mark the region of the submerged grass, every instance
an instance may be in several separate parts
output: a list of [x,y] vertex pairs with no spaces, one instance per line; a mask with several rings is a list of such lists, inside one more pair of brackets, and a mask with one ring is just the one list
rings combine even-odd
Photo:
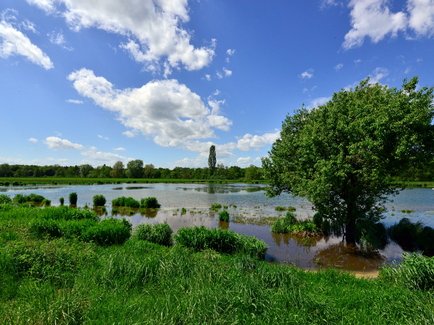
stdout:
[[[178,245],[167,247],[134,238],[128,240],[123,245],[101,246],[71,238],[37,239],[30,232],[30,221],[44,209],[5,206],[0,209],[0,324],[236,324],[432,324],[434,320],[434,295],[429,286],[408,286],[414,279],[411,271],[404,277],[396,275],[400,268],[375,280],[358,279],[348,274],[335,271],[307,272],[284,265],[271,264],[243,254],[227,255],[208,249],[198,252]],[[432,269],[431,261],[422,260],[427,264],[427,272]]]

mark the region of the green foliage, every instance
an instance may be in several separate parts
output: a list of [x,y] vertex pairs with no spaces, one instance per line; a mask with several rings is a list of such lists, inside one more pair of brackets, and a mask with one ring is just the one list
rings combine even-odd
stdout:
[[263,160],[263,167],[270,184],[268,191],[269,195],[277,195],[283,192],[287,192],[308,198],[313,204],[323,220],[329,221],[332,229],[344,228],[346,241],[352,243],[356,242],[356,232],[362,232],[365,221],[378,222],[383,211],[383,202],[386,196],[394,192],[394,186],[390,181],[392,176],[414,164],[422,164],[432,159],[434,148],[434,126],[432,122],[434,116],[433,95],[433,88],[418,88],[417,78],[404,83],[401,89],[391,88],[378,84],[372,85],[366,79],[353,89],[340,91],[326,104],[311,110],[303,108],[293,116],[287,116],[282,126],[281,136],[273,145],[268,158]]
[[98,194],[94,196],[93,197],[93,203],[94,207],[101,207],[105,206],[106,202],[106,197],[105,199],[104,195]]
[[210,146],[208,162],[209,169],[213,172],[215,171],[217,161],[216,156],[216,149],[214,145],[212,145]]
[[121,196],[123,197],[116,198],[112,200],[112,206],[115,207],[127,207],[136,209],[140,208],[140,202],[131,197],[127,197]]
[[271,228],[272,232],[277,233],[289,233],[308,236],[315,235],[319,234],[318,228],[312,220],[304,220],[300,221],[296,219],[295,214],[292,212],[288,211],[284,218],[279,218],[273,223]]
[[50,219],[37,219],[30,224],[30,228],[29,228],[31,235],[32,233],[35,237],[42,238],[46,236],[51,237],[60,237],[64,234],[63,233],[59,224],[57,221]]
[[14,204],[22,205],[23,204],[39,206],[44,205],[45,201],[50,201],[46,199],[46,198],[38,194],[36,194],[32,193],[28,195],[18,194],[12,200]]
[[138,159],[130,161],[129,161],[127,165],[126,176],[129,178],[142,178],[143,176],[144,171],[143,168],[143,161]]
[[160,208],[161,206],[158,201],[157,198],[153,197],[142,198],[140,204],[141,208],[152,208],[150,209]]
[[82,235],[82,238],[86,241],[97,243],[95,244],[106,246],[116,244],[123,244],[127,240],[128,240],[131,234],[131,224],[124,219],[119,220],[117,219],[106,219],[92,226],[87,228]]
[[135,229],[134,236],[137,239],[151,242],[156,244],[168,246],[172,245],[172,235],[173,231],[168,224],[164,223],[165,224],[157,224],[153,225],[149,224],[144,224],[140,225]]
[[186,208],[183,207],[181,210],[181,215],[185,215],[187,212]]
[[69,202],[71,206],[76,206],[77,204],[77,202],[78,198],[77,193],[73,192],[69,194]]
[[40,218],[58,220],[80,220],[85,219],[97,221],[98,217],[94,211],[85,209],[78,209],[62,206],[58,207],[52,207],[41,209],[35,211],[36,216]]
[[217,211],[222,208],[222,204],[218,203],[212,203],[210,209],[216,211]]
[[203,227],[192,227],[190,228],[183,228],[179,230],[175,236],[175,240],[177,244],[199,251],[206,249],[212,249],[218,252],[230,254],[237,253],[245,253],[258,258],[263,258],[265,254],[267,247],[264,242],[253,237],[238,234],[230,230],[210,229]]
[[61,197],[59,199],[60,206],[64,206],[64,199],[65,198]]
[[230,217],[228,211],[226,210],[224,210],[219,212],[219,221],[228,222],[229,222]]
[[380,277],[386,281],[405,287],[418,290],[434,290],[434,257],[425,257],[419,254],[404,254],[404,260],[396,267],[388,266],[384,267],[380,272]]
[[12,199],[8,196],[4,194],[0,194],[0,205],[3,204],[8,204],[12,203]]

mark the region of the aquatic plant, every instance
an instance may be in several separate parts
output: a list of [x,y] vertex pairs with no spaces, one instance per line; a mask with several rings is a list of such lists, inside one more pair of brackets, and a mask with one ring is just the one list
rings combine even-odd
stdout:
[[217,211],[222,208],[222,204],[218,203],[212,203],[210,209],[216,211]]
[[12,200],[14,204],[23,205],[21,204],[35,205],[37,206],[44,205],[44,201],[46,201],[46,198],[41,195],[32,193],[28,195],[18,194],[14,196],[13,200]]
[[94,196],[93,197],[93,203],[94,207],[101,207],[105,206],[106,202],[106,197],[105,199],[104,195],[98,194]]
[[224,210],[219,212],[219,221],[228,222],[229,222],[229,216],[230,218],[228,211],[226,210]]
[[65,198],[61,197],[59,199],[60,206],[63,206],[64,204],[64,199]]
[[218,252],[230,254],[237,253],[246,253],[249,255],[259,258],[263,258],[267,248],[266,244],[262,241],[256,238],[239,234],[229,230],[215,229],[209,229],[202,226],[200,227],[181,228],[174,237],[177,244],[199,251],[206,249],[212,249]]
[[300,220],[302,221],[297,220],[293,212],[288,211],[284,218],[279,218],[273,223],[271,228],[272,232],[277,233],[290,233],[307,236],[316,235],[319,233],[318,228],[312,220]]
[[153,225],[149,224],[144,224],[140,225],[135,229],[134,234],[134,238],[151,242],[157,244],[166,246],[170,246],[172,243],[172,234],[173,232],[169,225],[165,223],[161,224],[157,224]]
[[76,206],[77,204],[77,202],[78,198],[77,193],[73,192],[69,194],[69,202],[71,206]]
[[12,203],[12,199],[8,196],[4,194],[0,194],[0,204],[7,204]]
[[136,209],[140,208],[140,202],[131,197],[127,197],[121,196],[123,197],[119,197],[112,200],[112,206],[115,207],[127,207]]
[[130,237],[132,228],[130,223],[124,219],[105,219],[100,222],[86,229],[82,235],[83,240],[93,242],[99,245],[106,246],[116,244],[123,244]]
[[140,206],[142,208],[146,208],[151,209],[160,208],[161,206],[158,201],[156,197],[149,197],[141,199]]

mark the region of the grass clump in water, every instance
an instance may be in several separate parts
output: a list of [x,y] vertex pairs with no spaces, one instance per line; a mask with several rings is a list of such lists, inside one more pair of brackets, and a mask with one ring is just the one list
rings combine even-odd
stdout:
[[94,196],[93,197],[93,203],[94,207],[104,207],[106,203],[106,197],[105,199],[104,195],[98,194]]
[[69,194],[69,202],[71,206],[75,206],[77,205],[78,197],[77,193],[75,192],[73,192]]
[[[44,197],[38,194],[37,194],[32,193],[28,195],[18,194],[13,198],[12,202],[17,205],[41,206],[45,205],[48,200]],[[46,205],[49,206],[49,205],[50,204]]]
[[219,212],[219,221],[228,222],[229,222],[230,217],[228,211],[226,210],[224,210]]
[[161,245],[168,246],[172,245],[172,235],[173,231],[168,224],[164,223],[165,224],[157,224],[153,225],[149,224],[143,224],[138,226],[135,230],[134,234],[134,238],[137,239],[146,241]]
[[140,208],[140,202],[135,199],[131,197],[127,197],[121,196],[123,197],[119,197],[112,200],[112,206],[115,207],[126,207],[136,209]]
[[99,245],[105,246],[118,244],[122,244],[130,238],[131,234],[131,224],[124,219],[119,220],[117,219],[106,219],[92,226],[85,229],[81,237],[85,241],[93,242]]
[[194,249],[194,250],[199,251],[211,249],[221,253],[231,254],[236,253],[244,253],[259,258],[263,258],[267,248],[266,244],[262,241],[256,238],[239,234],[229,230],[215,229],[209,229],[202,226],[201,227],[181,228],[175,236],[176,243],[182,246]]
[[210,209],[214,211],[217,211],[221,209],[222,208],[222,204],[218,203],[212,203]]
[[301,221],[297,220],[294,213],[290,211],[288,211],[285,217],[277,219],[272,225],[272,232],[277,233],[290,233],[298,235],[308,236],[317,235],[319,234],[319,230],[315,224],[312,220],[303,220]]
[[140,206],[141,208],[152,209],[156,209],[161,207],[156,197],[149,197],[141,199]]

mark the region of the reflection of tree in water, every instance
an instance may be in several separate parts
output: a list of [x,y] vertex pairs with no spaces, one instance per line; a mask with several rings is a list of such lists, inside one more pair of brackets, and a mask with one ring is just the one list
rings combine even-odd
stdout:
[[338,244],[332,245],[320,251],[315,255],[314,260],[316,264],[322,267],[330,267],[354,271],[372,271],[377,270],[383,263],[385,259],[380,253],[372,253],[368,255],[362,251],[355,245],[347,245],[343,242]]
[[94,207],[93,209],[98,216],[104,216],[108,215],[107,210],[105,207]]
[[276,233],[272,232],[272,237],[274,241],[277,246],[285,245],[289,245],[289,241],[292,240],[296,242],[299,246],[309,247],[313,247],[317,245],[318,241],[319,241],[324,237],[320,236],[299,236],[292,234]]
[[153,209],[147,208],[149,209],[142,209],[140,214],[143,216],[144,216],[148,218],[154,218],[156,217],[158,213],[158,209]]
[[229,230],[229,222],[221,221],[219,221],[218,227],[221,229],[227,230],[228,228]]

